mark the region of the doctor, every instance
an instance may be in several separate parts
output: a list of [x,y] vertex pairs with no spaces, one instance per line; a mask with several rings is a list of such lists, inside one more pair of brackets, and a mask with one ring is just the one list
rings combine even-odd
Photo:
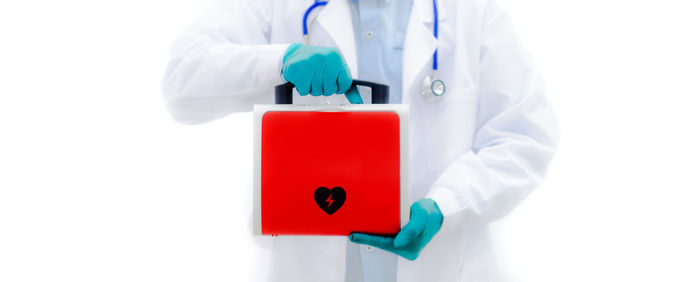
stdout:
[[[291,43],[304,43],[302,19],[314,0],[231,0],[218,7],[216,15],[210,15],[181,35],[174,43],[163,82],[163,90],[168,110],[177,121],[190,124],[204,123],[237,112],[252,110],[253,104],[272,104],[272,87],[286,80],[296,83],[302,95],[294,99],[298,103],[319,103],[323,97],[332,103],[358,102],[357,93],[345,82],[353,77],[391,85],[390,103],[408,103],[411,111],[411,220],[396,238],[357,234],[350,237],[265,237],[256,239],[269,250],[266,272],[260,275],[261,280],[282,281],[496,281],[500,279],[489,236],[489,223],[507,214],[542,181],[556,146],[556,124],[538,74],[518,39],[507,15],[493,0],[371,0],[334,0],[308,13],[308,46]],[[426,95],[428,87],[438,79],[443,86],[437,95]]]

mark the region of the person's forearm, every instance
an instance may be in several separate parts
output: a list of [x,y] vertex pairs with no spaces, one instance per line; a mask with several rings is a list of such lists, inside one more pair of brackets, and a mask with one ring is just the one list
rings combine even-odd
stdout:
[[434,184],[427,197],[431,198],[436,201],[445,218],[443,229],[448,230],[459,225],[474,223],[484,223],[492,221],[505,215],[514,208],[535,188],[539,185],[544,178],[549,163],[555,152],[555,132],[547,132],[553,135],[545,135],[545,139],[537,140],[526,136],[505,138],[500,144],[483,148],[477,153],[470,152],[455,160],[443,173]]
[[176,120],[186,123],[199,123],[218,118],[234,112],[252,110],[253,103],[264,103],[272,100],[272,92],[274,85],[282,82],[279,71],[279,61],[289,44],[259,44],[251,45],[230,43],[217,41],[198,34],[185,34],[174,45],[162,85],[168,109]]

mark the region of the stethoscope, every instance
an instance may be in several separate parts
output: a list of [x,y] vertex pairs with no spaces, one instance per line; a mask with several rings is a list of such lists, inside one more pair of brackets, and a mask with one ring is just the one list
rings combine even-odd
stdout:
[[[444,81],[438,79],[438,66],[437,47],[433,54],[432,72],[426,76],[423,82],[423,88],[420,94],[429,101],[433,101],[443,96],[446,91],[446,87]],[[304,14],[302,26],[302,30],[305,43],[308,45],[309,41],[307,20],[309,15],[315,8],[327,5],[328,1],[314,0],[314,3],[308,7]],[[438,39],[438,21],[437,0],[432,0],[434,16],[433,34],[436,40]]]

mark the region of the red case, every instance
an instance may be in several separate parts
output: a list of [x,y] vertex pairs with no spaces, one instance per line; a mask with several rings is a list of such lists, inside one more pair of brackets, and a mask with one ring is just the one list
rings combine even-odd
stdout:
[[387,111],[323,112],[309,111],[268,111],[262,117],[260,144],[260,217],[261,233],[270,235],[348,235],[353,232],[380,234],[396,234],[401,228],[400,121],[397,112]]

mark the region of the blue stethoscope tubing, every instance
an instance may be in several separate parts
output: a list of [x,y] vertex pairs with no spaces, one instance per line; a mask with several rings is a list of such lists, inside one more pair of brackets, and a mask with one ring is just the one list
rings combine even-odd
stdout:
[[[318,7],[327,5],[329,3],[326,1],[315,0],[313,4],[307,8],[304,14],[303,19],[302,28],[303,36],[307,37],[308,33],[308,17],[313,10]],[[433,33],[435,38],[438,39],[438,17],[437,4],[437,0],[432,0],[433,5],[434,19]],[[432,69],[437,71],[438,67],[437,52],[437,48],[433,55],[433,64]]]
[[328,3],[327,1],[323,1],[315,0],[313,4],[308,8],[307,9],[304,14],[302,27],[303,35],[303,36],[307,36],[308,34],[308,29],[307,22],[309,14],[316,8],[318,7],[327,5]]
[[[302,30],[304,38],[308,45],[308,17],[313,10],[318,7],[325,6],[328,4],[328,1],[314,0],[314,3],[307,8],[305,12],[303,17]],[[444,91],[444,83],[439,80],[433,79],[430,87],[433,93],[437,96],[441,96]],[[434,20],[433,29],[433,33],[436,40],[438,39],[438,19],[437,0],[432,0],[433,8]],[[433,54],[433,60],[432,69],[436,76],[438,69],[438,50],[437,47]],[[437,83],[442,85],[442,89],[439,94],[432,87]]]
[[[434,24],[433,28],[434,36],[437,41],[438,37],[438,17],[437,4],[437,0],[432,0],[433,4],[434,20]],[[437,47],[433,55],[433,65],[432,69],[435,71],[439,70],[438,69],[437,50]]]

